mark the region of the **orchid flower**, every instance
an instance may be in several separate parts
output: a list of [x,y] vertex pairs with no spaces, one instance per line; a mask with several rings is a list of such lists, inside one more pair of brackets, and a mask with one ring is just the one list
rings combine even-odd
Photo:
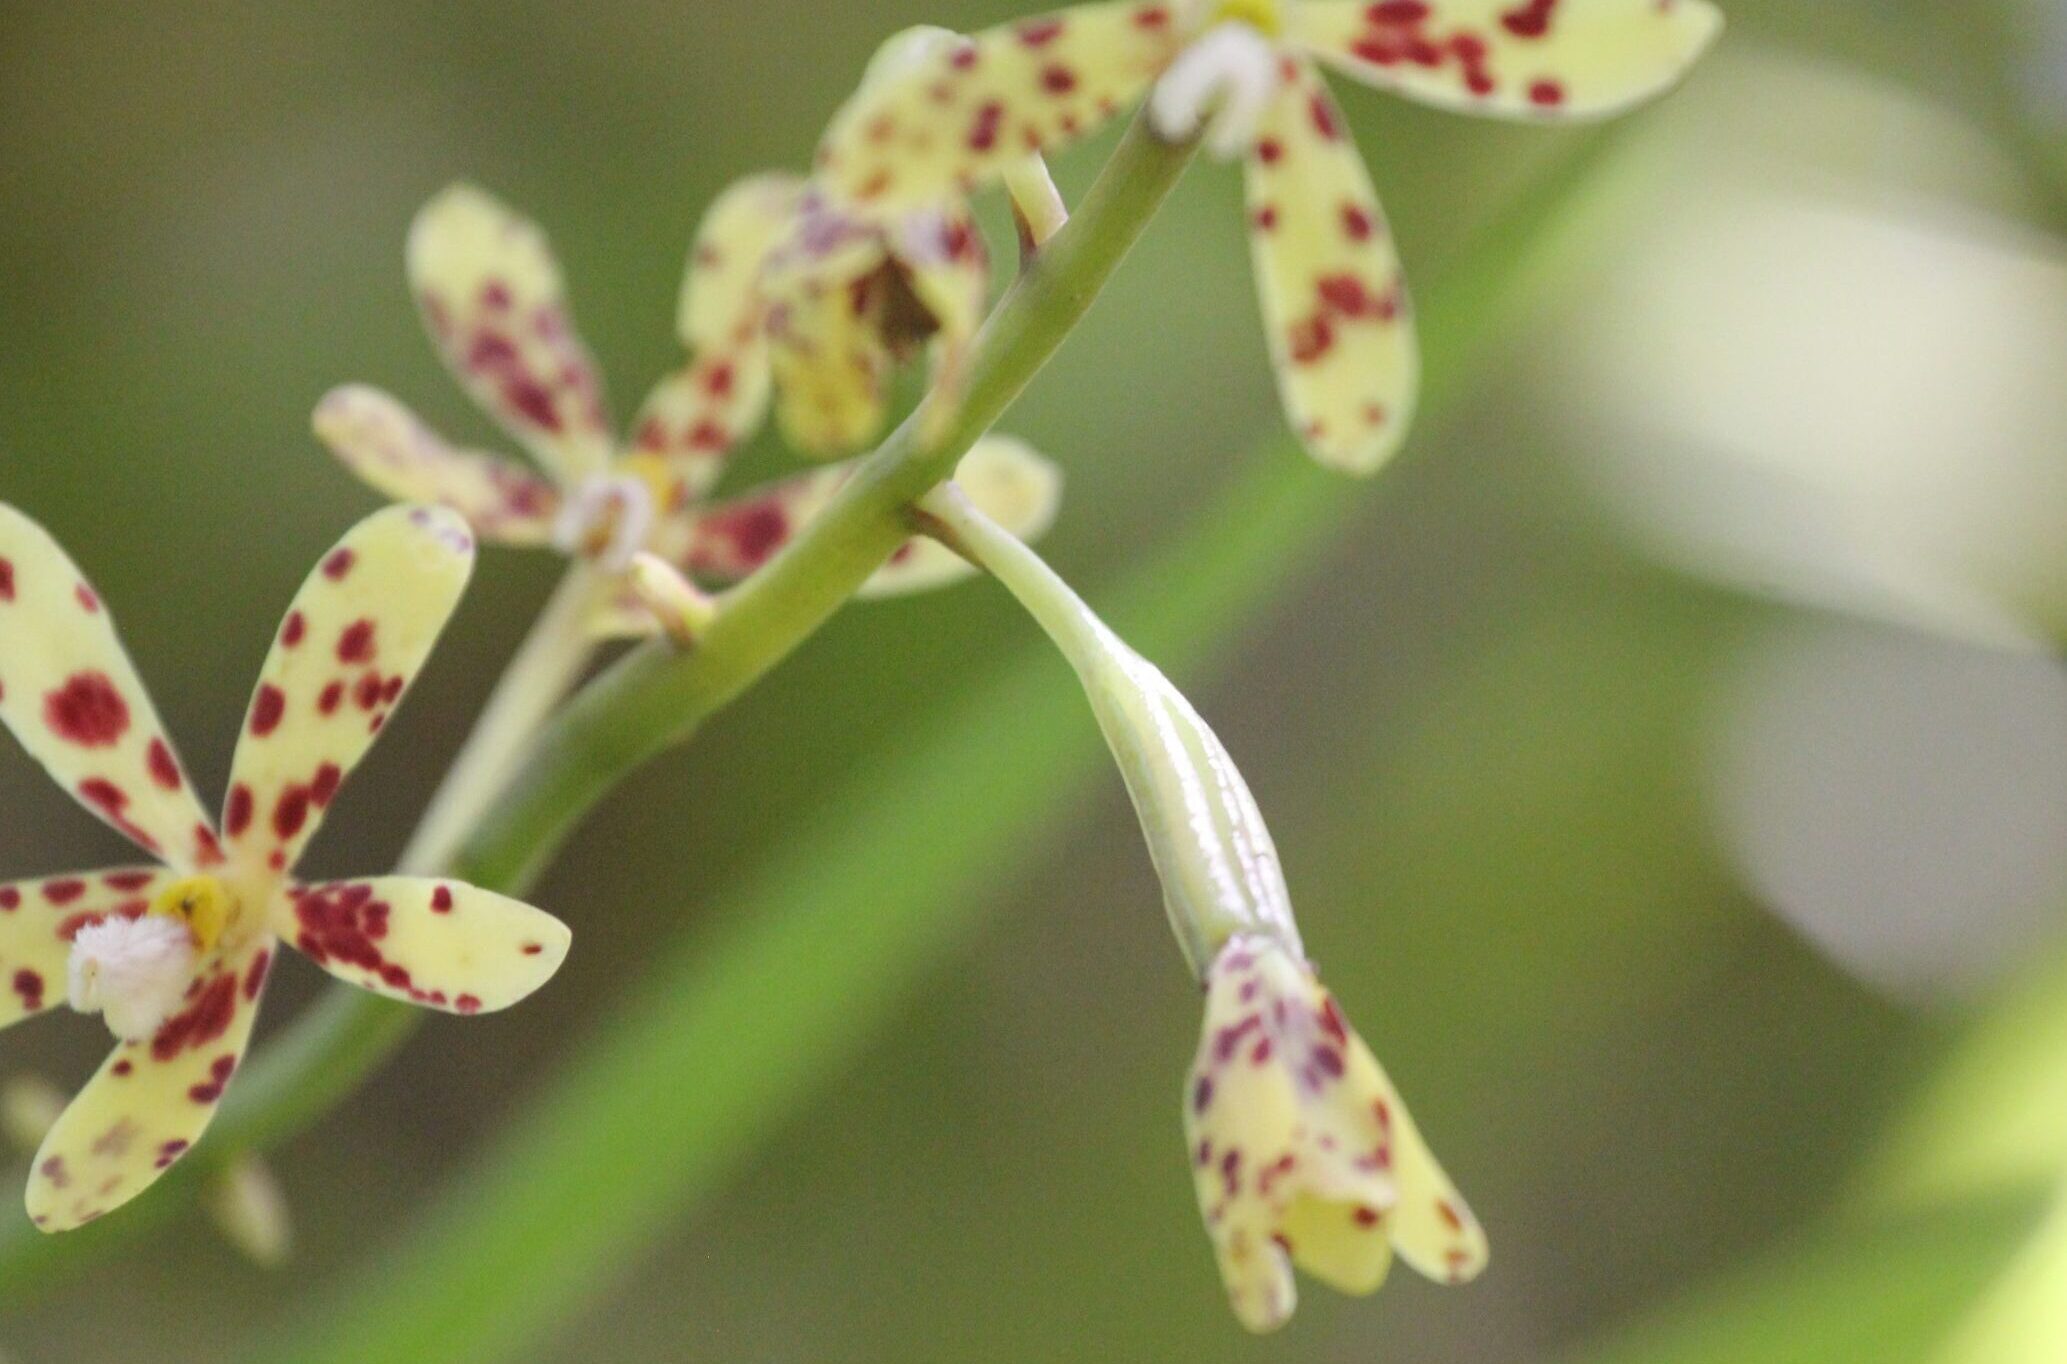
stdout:
[[48,1232],[76,1227],[139,1195],[201,1137],[243,1056],[277,941],[284,939],[334,975],[368,990],[457,1014],[497,1010],[523,999],[553,975],[569,947],[568,929],[536,908],[452,880],[390,877],[306,884],[294,878],[295,864],[340,789],[422,666],[465,587],[475,554],[472,536],[454,513],[430,507],[389,508],[358,524],[309,575],[275,636],[239,738],[220,826],[203,812],[100,597],[49,534],[18,511],[0,504],[0,720],[66,791],[154,858],[156,863],[0,884],[0,1026],[63,1003],[102,1015],[118,1044],[41,1140],[25,1198],[33,1223]]
[[[821,468],[721,501],[707,500],[740,436],[759,422],[770,392],[764,340],[709,319],[733,314],[724,294],[732,278],[703,264],[767,215],[765,187],[739,189],[717,208],[691,263],[691,291],[680,321],[693,357],[651,392],[622,444],[614,436],[596,363],[575,330],[559,268],[542,231],[481,190],[461,184],[439,194],[419,213],[408,238],[409,279],[437,351],[468,393],[533,457],[538,471],[491,453],[455,448],[391,395],[359,384],[326,394],[314,413],[314,430],[343,463],[380,492],[400,500],[435,502],[463,514],[484,541],[553,548],[619,575],[639,552],[653,553],[706,580],[729,581],[750,574],[779,550],[855,466]],[[1000,518],[1026,534],[1037,534],[1052,519],[1061,484],[1053,468],[1020,443],[980,442],[965,474]],[[935,587],[965,571],[953,558],[913,543],[892,556],[863,591],[877,596]],[[592,624],[599,635],[646,635],[658,627],[627,592],[604,595]]]
[[[873,439],[883,428],[896,369],[923,349],[931,351],[937,375],[950,376],[982,320],[990,283],[988,252],[965,200],[955,195],[882,221],[852,211],[802,177],[768,173],[742,180],[723,193],[707,214],[692,252],[680,310],[680,333],[705,368],[720,367],[748,392],[772,393],[778,423],[790,444],[813,458],[851,453]],[[696,413],[695,420],[719,422],[719,413]]]
[[1418,361],[1402,270],[1371,180],[1315,63],[1443,110],[1547,123],[1610,116],[1672,85],[1720,30],[1720,13],[1704,0],[1103,0],[926,46],[897,39],[825,134],[816,165],[821,183],[862,210],[889,218],[964,195],[1004,175],[1030,152],[1052,152],[1085,135],[1147,93],[1154,128],[1172,142],[1201,135],[1209,151],[1243,160],[1251,251],[1272,362],[1285,412],[1309,451],[1326,466],[1364,475],[1377,469],[1404,440],[1418,389]]
[[1135,807],[1179,946],[1207,994],[1201,1043],[1183,1091],[1184,1121],[1198,1201],[1233,1311],[1248,1329],[1265,1332],[1284,1324],[1295,1307],[1294,1265],[1343,1292],[1363,1295],[1381,1286],[1395,1253],[1438,1283],[1464,1283],[1484,1269],[1487,1237],[1426,1145],[1393,1085],[1307,962],[1278,854],[1254,797],[1218,736],[1164,674],[1119,638],[1036,554],[983,515],[950,483],[920,504],[936,535],[998,578],[1039,623],[1075,669]]

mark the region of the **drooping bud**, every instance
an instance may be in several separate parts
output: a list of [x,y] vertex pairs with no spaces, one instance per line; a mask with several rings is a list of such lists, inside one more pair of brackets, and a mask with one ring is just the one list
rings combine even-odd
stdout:
[[1185,1123],[1199,1202],[1234,1312],[1253,1331],[1273,1330],[1288,1318],[1295,1303],[1293,1264],[1345,1294],[1369,1294],[1383,1283],[1394,1253],[1436,1282],[1461,1283],[1477,1275],[1487,1260],[1486,1237],[1428,1148],[1388,1077],[1308,965],[1268,938],[1235,937],[1208,968],[1206,1015],[1199,1049],[1184,1095]]
[[947,542],[997,577],[1041,624],[1076,670],[1129,791],[1160,878],[1173,929],[1195,974],[1201,977],[1224,943],[1237,934],[1263,935],[1282,944],[1295,958],[1304,956],[1275,847],[1249,789],[1216,735],[1166,676],[1117,637],[1029,548],[981,513],[959,489],[950,484],[920,504]]
[[1204,1030],[1183,1103],[1198,1199],[1233,1308],[1245,1325],[1260,1332],[1283,1324],[1294,1307],[1293,1264],[1343,1292],[1368,1293],[1382,1284],[1394,1252],[1431,1279],[1458,1284],[1476,1275],[1487,1260],[1486,1238],[1426,1146],[1387,1077],[1306,962],[1276,853],[1256,803],[1219,739],[1164,675],[1117,638],[1037,555],[981,513],[958,488],[948,484],[920,504],[932,533],[992,573],[1032,613],[1076,669],[1134,801],[1180,944],[1208,992]]

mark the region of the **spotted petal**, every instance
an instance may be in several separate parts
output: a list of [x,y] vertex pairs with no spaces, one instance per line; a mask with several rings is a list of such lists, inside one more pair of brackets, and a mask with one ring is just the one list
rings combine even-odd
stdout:
[[555,918],[529,905],[458,882],[406,877],[387,877],[289,888],[272,910],[275,931],[333,974],[355,986],[415,1003],[462,1014],[500,1010],[525,998],[553,975],[568,952],[570,931]]
[[132,867],[0,884],[0,1028],[65,1000],[68,981],[68,960],[72,937],[81,928],[112,915],[141,916],[157,892],[174,879],[174,874],[160,867]]
[[890,212],[919,207],[995,180],[1028,151],[1054,151],[1073,142],[1137,99],[1182,47],[1174,2],[1087,4],[961,37],[924,29],[895,38],[878,56],[860,90],[837,115],[819,149],[819,174],[841,197]]
[[439,354],[474,399],[565,485],[603,469],[614,451],[614,437],[596,364],[574,328],[559,269],[543,232],[480,189],[462,184],[445,189],[419,212],[408,237],[407,262],[410,281]]
[[224,835],[240,867],[281,873],[291,867],[344,779],[358,762],[428,655],[464,589],[474,558],[473,540],[456,514],[440,508],[392,507],[363,520],[319,563],[296,596],[264,666],[234,757],[224,817]]
[[1269,113],[1244,167],[1251,252],[1270,352],[1287,417],[1316,460],[1354,475],[1372,473],[1397,449],[1407,430],[1418,384],[1418,356],[1399,262],[1366,168],[1325,85],[1311,66],[1302,61]]
[[768,253],[790,229],[806,186],[800,177],[781,173],[762,173],[735,182],[718,197],[700,224],[683,282],[678,313],[678,328],[683,344],[698,355],[730,349],[758,332],[763,311],[757,279]]
[[184,870],[221,860],[214,837],[143,686],[117,636],[111,616],[76,565],[41,527],[8,505],[0,504],[0,719],[55,780],[97,815],[149,852]]
[[937,331],[941,348],[951,353],[966,348],[983,320],[990,289],[990,262],[981,232],[965,200],[956,199],[946,207],[907,215],[891,228],[894,259],[909,278],[912,295],[923,305]]
[[[1352,1092],[1380,1095],[1390,1144],[1391,1166],[1399,1201],[1385,1214],[1385,1230],[1398,1256],[1419,1274],[1439,1283],[1459,1284],[1473,1279],[1485,1268],[1489,1255],[1488,1237],[1430,1149],[1393,1083],[1368,1047],[1359,1041],[1348,1050],[1347,1085]],[[1301,1256],[1300,1266],[1322,1275],[1326,1267]]]
[[721,478],[729,453],[758,426],[766,413],[771,383],[766,337],[758,330],[738,345],[705,352],[659,383],[648,395],[633,423],[631,442],[633,454],[660,458],[680,481],[688,499],[699,499]]
[[692,497],[701,497],[720,477],[726,455],[761,423],[766,413],[772,383],[765,326],[766,309],[759,282],[764,261],[778,240],[790,230],[805,187],[801,177],[767,172],[738,181],[721,194],[700,225],[684,277],[678,312],[678,333],[691,354],[686,367],[661,381],[647,398],[633,424],[631,442],[635,452],[669,459]]
[[820,458],[850,453],[867,443],[884,425],[894,358],[877,325],[882,304],[870,301],[871,291],[883,292],[886,278],[875,269],[885,260],[879,250],[872,265],[857,271],[785,271],[769,279],[774,308],[770,320],[771,357],[776,384],[776,414],[785,439],[801,453]]
[[120,1043],[48,1133],[34,1160],[25,1201],[33,1223],[46,1232],[68,1230],[112,1210],[143,1192],[202,1136],[246,1048],[272,953],[271,937],[263,933],[209,959],[197,973],[184,1004],[149,1040]]
[[314,430],[340,461],[376,490],[400,502],[433,502],[458,512],[485,541],[531,547],[549,542],[560,495],[555,485],[513,462],[488,453],[455,449],[397,400],[379,389],[351,384],[334,390],[321,399],[313,415]]
[[1652,97],[1676,83],[1722,29],[1722,14],[1706,0],[1396,0],[1375,4],[1360,0],[1307,0],[1287,7],[1287,40],[1362,81],[1444,109],[1512,118],[1563,119],[1608,116]]

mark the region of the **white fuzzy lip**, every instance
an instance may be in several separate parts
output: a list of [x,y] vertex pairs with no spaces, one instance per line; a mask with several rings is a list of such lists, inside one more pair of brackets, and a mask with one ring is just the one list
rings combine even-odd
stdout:
[[148,914],[135,919],[114,915],[78,929],[68,961],[68,1003],[82,1013],[100,1012],[112,1032],[121,1040],[139,1040],[154,1034],[179,1005],[192,978],[197,953],[187,926],[163,915]]
[[555,520],[552,539],[556,547],[571,556],[587,554],[594,530],[601,526],[609,527],[609,539],[594,556],[599,566],[610,572],[625,570],[646,541],[657,517],[652,494],[643,480],[627,474],[607,474],[588,477],[567,497]]
[[1223,160],[1238,158],[1254,145],[1262,119],[1282,86],[1279,56],[1271,41],[1249,24],[1231,20],[1214,27],[1185,49],[1158,81],[1149,99],[1149,114],[1159,136],[1176,143],[1203,134],[1206,151]]

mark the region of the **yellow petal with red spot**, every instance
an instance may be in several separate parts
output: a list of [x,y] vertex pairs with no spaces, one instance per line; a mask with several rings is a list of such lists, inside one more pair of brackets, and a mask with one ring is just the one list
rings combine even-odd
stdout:
[[34,1158],[25,1202],[30,1216],[41,1230],[53,1232],[78,1226],[138,1196],[197,1141],[210,1122],[247,1046],[272,952],[271,938],[262,932],[209,959],[196,974],[182,1007],[149,1039],[120,1044],[59,1118]]
[[918,30],[893,39],[878,56],[862,86],[836,116],[819,148],[818,176],[844,199],[890,213],[923,206],[995,180],[1028,151],[1054,151],[1075,141],[1136,100],[1182,48],[1176,2],[1085,4],[959,38],[939,30]]
[[287,888],[277,899],[271,912],[273,930],[331,973],[356,986],[410,1002],[461,1014],[496,1011],[523,1000],[552,976],[566,956],[570,931],[553,917],[526,904],[456,881],[406,877],[384,877]]
[[733,349],[759,330],[763,307],[759,292],[759,273],[768,254],[791,228],[806,186],[800,176],[771,172],[747,177],[728,187],[711,206],[698,229],[683,283],[678,312],[678,329],[682,343],[698,356]]
[[937,334],[939,349],[951,355],[965,348],[983,322],[989,297],[991,277],[989,257],[979,228],[965,201],[958,199],[944,208],[909,213],[889,229],[895,266],[907,276],[912,296],[924,309]]
[[1183,1101],[1197,1197],[1235,1313],[1253,1331],[1273,1330],[1288,1318],[1295,1304],[1293,1264],[1345,1293],[1370,1293],[1384,1281],[1394,1253],[1441,1282],[1461,1282],[1484,1266],[1486,1239],[1420,1137],[1389,1081],[1307,965],[1269,937],[1239,936],[1227,943],[1207,971],[1207,1017]]
[[1360,1038],[1349,1051],[1346,1085],[1352,1092],[1377,1095],[1390,1117],[1392,1171],[1400,1199],[1386,1216],[1386,1232],[1398,1256],[1417,1272],[1438,1283],[1460,1284],[1475,1278],[1485,1267],[1490,1253],[1487,1236],[1440,1166],[1388,1076]]
[[320,401],[313,415],[314,431],[344,465],[379,492],[397,501],[435,503],[459,513],[483,539],[507,545],[532,546],[548,543],[560,499],[556,486],[532,472],[494,454],[454,448],[391,395],[370,386],[350,385],[333,390]]
[[1398,447],[1408,430],[1418,385],[1419,365],[1406,291],[1394,246],[1366,169],[1336,106],[1316,71],[1297,62],[1295,74],[1272,106],[1244,166],[1251,252],[1270,352],[1287,418],[1316,460],[1353,475],[1373,473]]
[[219,860],[215,839],[149,698],[119,640],[109,611],[76,565],[42,527],[11,507],[0,503],[0,720],[55,780],[97,816],[170,865],[187,870]]
[[767,410],[771,381],[766,337],[757,331],[739,346],[706,352],[660,382],[648,395],[633,422],[630,448],[634,454],[664,459],[691,499],[701,498],[721,477],[730,452],[760,424]]
[[614,451],[614,436],[596,363],[574,328],[560,272],[543,231],[480,189],[461,183],[438,194],[417,214],[407,241],[408,276],[439,354],[472,397],[565,485],[603,469]]
[[888,400],[888,386],[895,361],[890,329],[902,319],[918,320],[924,314],[893,264],[888,244],[877,229],[815,197],[808,199],[791,233],[768,255],[760,285],[768,305],[767,328],[776,393],[775,411],[785,438],[802,453],[819,459],[850,453],[870,441],[883,426]]
[[114,914],[135,917],[143,914],[156,894],[175,879],[176,874],[162,867],[131,867],[0,884],[0,1028],[66,1000],[71,939],[79,929]]
[[439,507],[391,507],[360,522],[313,570],[296,597],[265,661],[236,751],[224,816],[224,835],[236,864],[244,871],[279,877],[291,868],[344,779],[350,774],[423,664],[465,588],[474,558],[473,537],[456,514]]
[[1723,15],[1704,0],[1321,0],[1288,5],[1286,40],[1366,83],[1442,108],[1509,118],[1562,119],[1608,116],[1654,96],[1676,83],[1720,32]]

